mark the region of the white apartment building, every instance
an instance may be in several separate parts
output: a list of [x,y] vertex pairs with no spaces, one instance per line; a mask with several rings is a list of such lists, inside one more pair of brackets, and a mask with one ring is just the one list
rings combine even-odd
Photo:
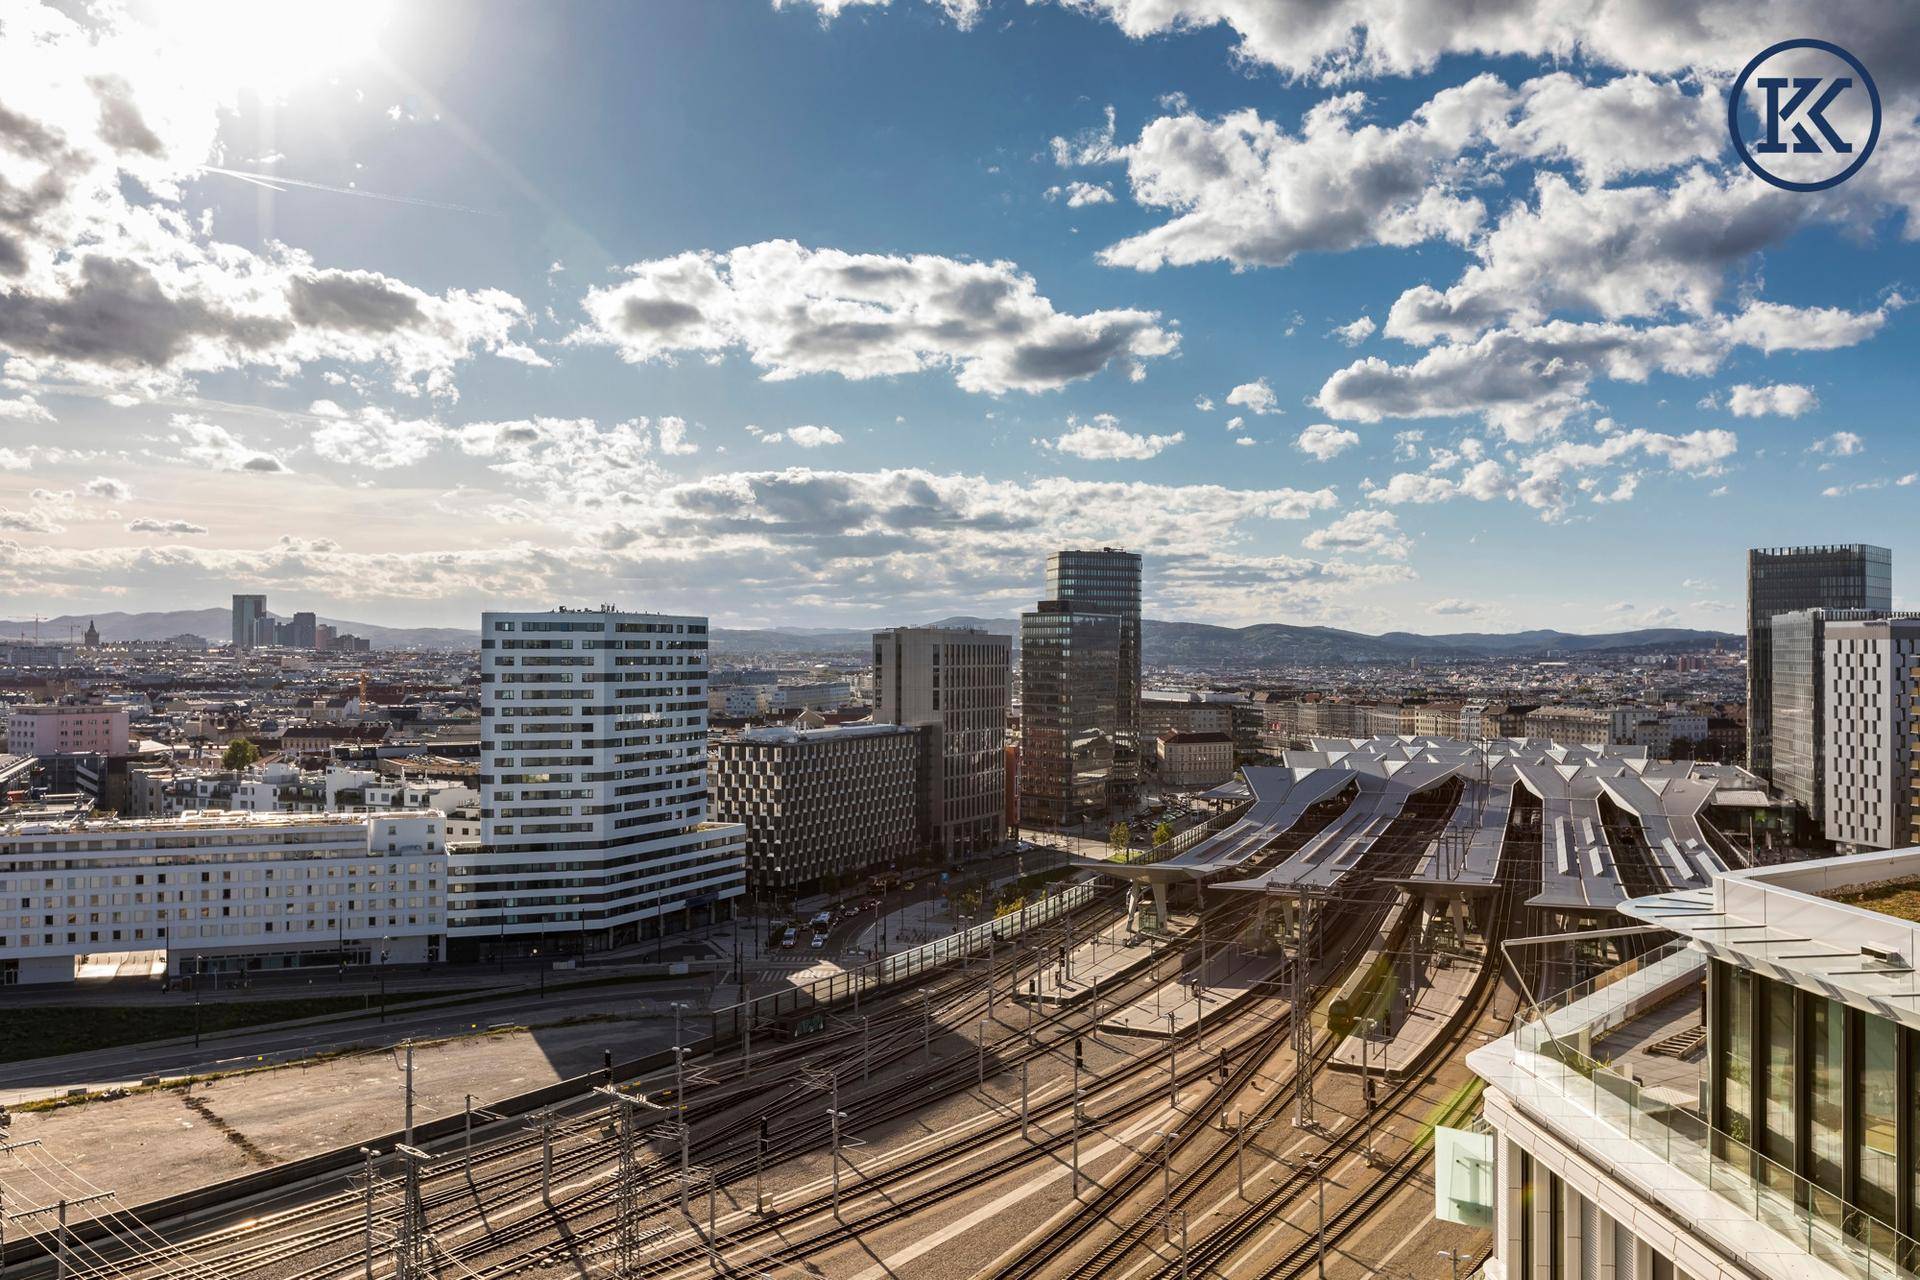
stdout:
[[1707,737],[1707,718],[1704,713],[1640,707],[1621,707],[1610,710],[1609,745],[1643,746],[1653,758],[1668,759],[1672,757],[1674,740],[1701,742]]
[[1710,886],[1626,901],[1620,911],[1671,940],[1581,985],[1521,1007],[1513,1033],[1471,1053],[1467,1061],[1484,1080],[1484,1136],[1442,1130],[1436,1150],[1437,1208],[1450,1221],[1475,1221],[1474,1210],[1491,1209],[1495,1251],[1480,1274],[1495,1280],[1861,1280],[1912,1275],[1920,1208],[1920,1018],[1912,962],[1920,952],[1920,925],[1907,918],[1893,892],[1920,887],[1920,848],[1724,872]]
[[[383,952],[395,963],[437,961],[446,929],[445,819],[432,811],[373,816],[205,814],[142,821],[28,820],[0,827],[0,984],[72,981],[80,965],[143,957],[161,961],[175,974],[377,961]],[[141,960],[135,972],[159,967]]]
[[763,686],[734,684],[709,688],[708,705],[711,713],[739,719],[747,719],[760,714],[762,696],[765,691]]
[[528,613],[489,612],[482,615],[481,844],[451,860],[451,937],[456,950],[478,955],[539,945],[604,949],[722,914],[744,890],[744,828],[710,822],[707,785],[708,627],[704,617],[629,613],[606,609]]
[[1907,843],[1912,826],[1913,697],[1920,686],[1920,618],[1871,621],[1827,621],[1824,632],[1821,746],[1826,775],[1820,820],[1826,836],[1844,849],[1865,850],[1889,849]]

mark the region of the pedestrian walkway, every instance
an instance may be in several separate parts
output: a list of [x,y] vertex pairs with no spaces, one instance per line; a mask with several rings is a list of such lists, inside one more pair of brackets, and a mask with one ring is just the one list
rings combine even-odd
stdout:
[[1364,1063],[1367,1070],[1397,1080],[1455,1021],[1465,1005],[1482,970],[1484,955],[1465,957],[1442,953],[1430,956],[1422,970],[1410,1004],[1396,1017],[1390,1014],[1376,1030],[1357,1029],[1336,1048],[1332,1065],[1338,1071],[1361,1072]]

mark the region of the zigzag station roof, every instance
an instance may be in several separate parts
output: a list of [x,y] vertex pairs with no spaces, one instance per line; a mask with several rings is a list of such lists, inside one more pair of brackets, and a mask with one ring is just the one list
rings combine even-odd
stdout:
[[[1174,858],[1140,867],[1083,862],[1135,880],[1207,879],[1224,889],[1293,895],[1330,888],[1350,874],[1364,873],[1369,854],[1411,800],[1458,777],[1461,789],[1442,837],[1431,842],[1402,884],[1431,891],[1484,892],[1493,885],[1516,793],[1520,787],[1541,803],[1541,891],[1528,904],[1571,911],[1609,911],[1628,896],[1602,817],[1602,796],[1637,822],[1653,872],[1676,890],[1704,886],[1709,872],[1726,866],[1698,817],[1719,790],[1742,791],[1759,786],[1751,774],[1733,766],[1649,760],[1643,747],[1600,748],[1534,739],[1461,740],[1412,736],[1384,736],[1370,739],[1312,738],[1308,749],[1286,751],[1283,766],[1244,769],[1253,804],[1233,825]],[[1281,862],[1246,879],[1220,878],[1252,861],[1296,825],[1309,808],[1352,787],[1347,807]]]

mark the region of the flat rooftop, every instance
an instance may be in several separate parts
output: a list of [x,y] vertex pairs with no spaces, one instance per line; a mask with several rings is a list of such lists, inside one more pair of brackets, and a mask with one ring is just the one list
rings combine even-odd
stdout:
[[255,812],[222,810],[198,810],[170,817],[138,819],[113,819],[62,817],[47,817],[8,821],[0,827],[0,838],[36,835],[150,835],[244,828],[292,828],[322,826],[366,826],[370,821],[395,819],[444,818],[440,810],[386,810],[369,813],[343,813]]

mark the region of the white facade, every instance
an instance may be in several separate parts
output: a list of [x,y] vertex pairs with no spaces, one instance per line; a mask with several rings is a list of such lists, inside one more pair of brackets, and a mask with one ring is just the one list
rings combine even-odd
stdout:
[[554,933],[598,946],[620,945],[714,908],[744,892],[744,828],[707,822],[707,619],[598,610],[559,610],[541,613],[488,612],[482,616],[481,846],[453,857],[451,906],[455,939],[533,938]]
[[445,821],[439,813],[420,812],[364,817],[208,813],[148,821],[24,822],[0,829],[0,982],[71,981],[82,958],[161,952],[174,972],[338,962],[343,953],[363,963],[385,949],[394,962],[438,960],[445,927]]
[[1910,836],[1912,768],[1912,711],[1916,685],[1920,683],[1920,621],[1827,622],[1824,635],[1821,744],[1826,773],[1821,822],[1828,840],[1856,849],[1886,849],[1905,844]]

